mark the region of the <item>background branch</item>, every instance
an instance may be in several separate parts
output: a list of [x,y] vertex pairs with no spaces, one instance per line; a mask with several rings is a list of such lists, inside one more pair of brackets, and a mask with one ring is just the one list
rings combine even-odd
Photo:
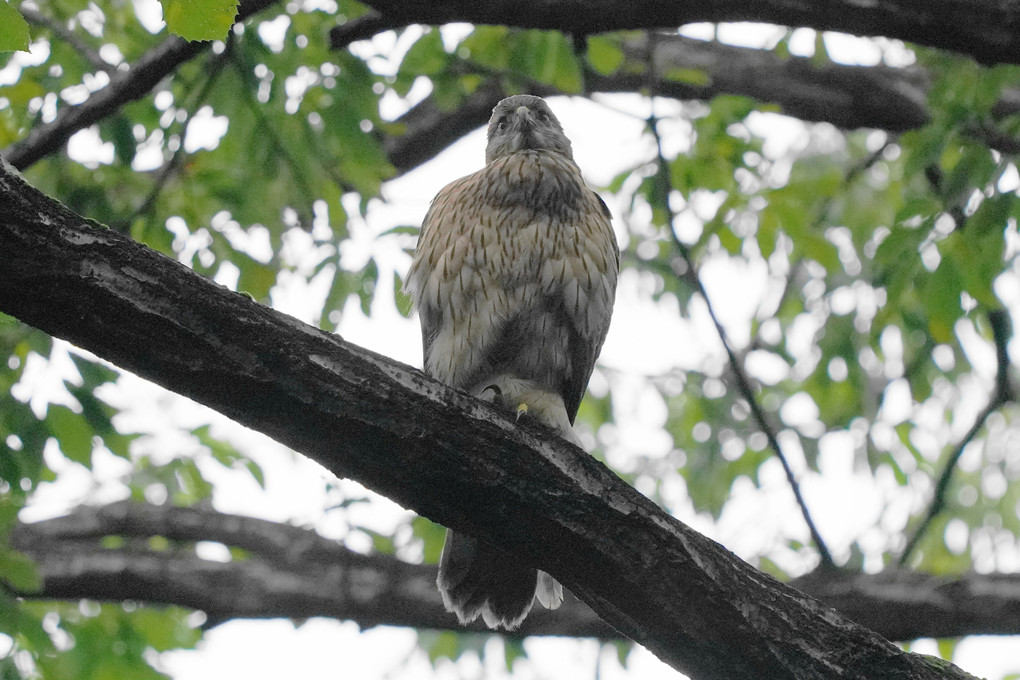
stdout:
[[669,164],[663,154],[661,140],[658,130],[658,120],[654,115],[649,121],[649,128],[656,140],[656,176],[660,186],[659,194],[668,218],[667,227],[673,243],[684,264],[685,273],[684,278],[702,298],[726,354],[730,370],[736,381],[739,392],[747,404],[760,431],[764,433],[770,447],[783,467],[787,480],[817,550],[823,568],[835,567],[831,554],[812,517],[800,490],[800,486],[783,450],[779,443],[775,429],[769,421],[757,399],[749,377],[731,344],[700,278],[697,268],[689,249],[676,234],[676,215],[670,203],[672,189]]
[[[304,618],[324,616],[357,622],[363,629],[379,624],[463,631],[454,617],[444,610],[435,584],[436,566],[405,563],[389,555],[356,553],[308,529],[203,509],[122,502],[100,507],[78,507],[68,516],[16,526],[10,537],[13,547],[31,556],[38,564],[44,585],[37,593],[22,593],[26,598],[115,601],[131,600],[184,606],[206,612],[209,625],[237,618]],[[833,606],[852,619],[895,641],[924,637],[955,637],[970,634],[1020,634],[1020,574],[971,574],[951,579],[900,571],[869,575],[823,570],[793,581],[793,585]],[[535,609],[512,636],[550,635],[615,639],[620,636],[577,599],[570,595],[559,610]],[[195,542],[212,541],[247,551],[245,557],[228,562],[201,559],[194,551]],[[151,550],[148,538],[160,535],[170,543],[169,549]],[[492,634],[479,621],[467,629]],[[110,536],[121,538],[120,546],[111,547]]]
[[1005,310],[991,310],[988,314],[989,323],[992,328],[997,360],[997,371],[995,385],[987,405],[978,415],[972,425],[951,452],[936,483],[932,498],[925,516],[917,526],[907,543],[899,559],[899,565],[905,565],[930,527],[933,521],[946,507],[948,490],[954,472],[965,449],[984,426],[989,416],[1006,404],[1014,400],[1015,396],[1009,377],[1009,367],[1010,363],[1007,347],[1012,334],[1009,316]]
[[99,52],[73,31],[60,22],[22,3],[18,10],[22,16],[30,23],[50,31],[61,40],[69,45],[90,65],[111,75],[116,73],[117,67],[107,62],[100,56]]

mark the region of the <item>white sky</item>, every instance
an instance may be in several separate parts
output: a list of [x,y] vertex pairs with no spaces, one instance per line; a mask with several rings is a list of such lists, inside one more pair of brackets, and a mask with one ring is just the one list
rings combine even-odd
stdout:
[[[323,511],[336,500],[323,483],[331,477],[317,465],[215,414],[129,375],[103,397],[126,412],[117,421],[122,430],[153,433],[139,445],[148,454],[168,456],[200,448],[179,430],[212,421],[215,435],[228,438],[266,471],[267,489],[224,470],[207,455],[196,453],[203,472],[218,485],[214,506],[219,510],[308,525],[357,549],[369,548],[365,535],[349,531],[352,523],[387,532],[408,514],[386,500],[354,505],[347,513]],[[298,627],[287,621],[230,622],[208,632],[198,650],[163,654],[157,664],[178,680],[235,677],[257,680],[293,676],[312,680],[341,677],[393,679],[427,677],[433,673],[411,630],[381,628],[362,633],[352,624],[315,618]],[[618,407],[614,426],[620,450],[608,452],[611,462],[625,467],[629,455],[665,456],[673,442],[660,431],[666,415],[663,401],[641,377],[723,361],[721,347],[701,302],[694,303],[690,320],[680,320],[675,305],[650,303],[643,291],[648,282],[630,273],[622,279],[613,322],[600,362],[611,371],[597,373],[592,387],[603,391],[611,379]],[[352,302],[345,308],[340,332],[347,340],[419,367],[421,347],[416,319],[403,319],[392,306],[392,271],[405,271],[409,261],[394,242],[378,242],[376,235],[398,224],[419,224],[430,200],[443,185],[482,166],[485,135],[477,129],[426,165],[386,185],[387,204],[374,203],[367,223],[351,222],[352,239],[343,248],[344,263],[353,266],[373,254],[380,265],[380,289],[369,318]],[[895,533],[922,496],[853,470],[853,435],[827,437],[820,460],[821,474],[807,472],[795,441],[785,441],[816,523],[838,556],[857,539],[882,552],[885,531]],[[779,465],[774,459],[762,468],[760,487],[738,483],[722,518],[715,524],[689,504],[683,482],[676,473],[667,478],[661,493],[679,518],[746,557],[766,554],[795,572],[811,568],[798,556],[774,551],[787,537],[808,538]],[[651,157],[652,141],[641,134],[650,105],[639,97],[622,95],[595,99],[553,98],[552,106],[572,141],[578,163],[594,186],[605,185],[616,173]],[[628,670],[620,667],[614,651],[589,640],[531,639],[526,642],[529,659],[517,663],[513,678],[682,678],[642,649],[632,654]],[[46,459],[60,475],[55,483],[42,485],[24,519],[57,515],[82,502],[111,501],[126,495],[119,479],[129,471],[127,462],[98,453],[95,476],[51,450]],[[740,345],[747,337],[750,320],[770,290],[765,265],[739,267],[717,260],[704,265],[701,275],[730,336]],[[968,638],[959,645],[955,661],[972,674],[994,678],[1020,670],[1020,643],[1016,638]],[[839,143],[839,136],[819,125],[808,137],[803,124],[772,114],[754,119],[755,132],[767,136],[766,149],[776,157],[803,150],[808,143]],[[912,55],[895,42],[826,34],[829,52],[850,63],[909,63]],[[329,282],[291,280],[273,291],[274,306],[309,322],[320,308]],[[42,409],[62,377],[74,372],[67,361],[31,365],[18,395]],[[441,663],[435,678],[507,678],[498,640],[489,642],[484,666],[470,653],[457,664]],[[68,147],[72,157],[91,163],[112,161],[112,149],[93,128],[75,135]],[[202,113],[185,143],[189,149],[214,148],[229,122],[210,110]],[[775,39],[775,27],[723,25],[717,37],[736,44],[761,45]],[[994,358],[983,341],[969,339],[969,352],[985,383],[994,375]],[[812,54],[816,32],[799,29],[790,44],[795,53]],[[682,150],[686,133],[683,125],[664,123],[667,144]],[[810,427],[812,413],[790,401],[783,418]],[[366,53],[388,53],[394,48],[392,35],[356,46]],[[270,45],[287,26],[278,21],[259,30]],[[676,102],[658,101],[655,113],[667,118],[679,111]],[[1015,304],[1020,300],[1014,278],[999,295]],[[385,101],[384,115],[397,115],[409,102]],[[686,27],[692,37],[710,37],[710,25]],[[355,482],[340,482],[340,488],[351,496],[361,492]],[[919,641],[913,649],[935,654],[933,641]],[[897,397],[891,396],[886,417],[895,423]],[[374,69],[395,68],[395,60],[375,59]],[[754,372],[768,382],[771,368],[763,364]],[[450,41],[464,29],[451,26],[445,37]],[[415,88],[410,98],[424,98],[428,88]],[[966,429],[969,419],[961,416],[956,427]],[[302,243],[293,244],[296,259],[301,257]],[[624,207],[609,201],[616,217]],[[803,329],[805,345],[810,343],[811,329]],[[215,547],[208,548],[210,560],[219,557]],[[1016,554],[1008,569],[1020,568]],[[618,236],[626,237],[617,219]]]

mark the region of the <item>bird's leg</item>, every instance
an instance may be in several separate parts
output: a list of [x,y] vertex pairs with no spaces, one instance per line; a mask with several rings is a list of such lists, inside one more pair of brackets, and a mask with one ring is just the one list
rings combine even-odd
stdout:
[[528,412],[528,405],[525,401],[518,404],[516,411],[516,420],[519,421],[522,416]]

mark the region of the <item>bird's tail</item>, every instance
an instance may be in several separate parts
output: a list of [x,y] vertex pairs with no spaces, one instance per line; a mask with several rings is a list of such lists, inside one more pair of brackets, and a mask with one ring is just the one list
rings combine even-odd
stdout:
[[[508,552],[485,541],[448,530],[441,559],[437,583],[447,610],[455,613],[462,624],[469,623],[481,615],[487,626],[493,629],[501,627],[512,630],[518,627],[530,610],[536,597],[547,609],[558,608],[563,600],[563,587],[547,573],[536,570]],[[498,376],[480,385],[476,393],[507,409],[526,413],[560,432],[565,439],[579,445],[579,441],[572,429],[561,397],[537,387],[531,382],[505,376]]]
[[511,630],[516,628],[530,611],[536,593],[537,571],[517,559],[513,555],[488,543],[463,534],[448,531],[443,551],[437,583],[447,610],[455,613],[462,624],[469,623],[481,615],[486,624],[493,629],[501,627]]

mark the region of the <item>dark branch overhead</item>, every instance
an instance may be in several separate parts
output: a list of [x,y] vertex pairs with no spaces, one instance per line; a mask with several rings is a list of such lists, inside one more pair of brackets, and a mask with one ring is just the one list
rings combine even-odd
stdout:
[[[926,104],[929,74],[921,68],[861,67],[819,63],[809,59],[780,57],[768,51],[736,47],[688,39],[677,35],[657,35],[650,44],[646,35],[633,38],[627,45],[628,58],[640,67],[638,72],[590,75],[586,94],[644,91],[680,99],[709,99],[720,94],[744,95],[778,107],[785,114],[811,122],[828,122],[843,129],[874,128],[900,132],[923,126],[930,119]],[[28,136],[3,150],[3,156],[22,171],[44,156],[61,150],[71,135],[116,113],[127,103],[144,97],[183,63],[203,52],[208,43],[190,43],[171,37],[139,58],[126,73],[116,75],[109,84],[78,105],[61,108],[55,121],[37,126]],[[404,135],[382,137],[391,163],[400,172],[407,172],[435,156],[441,149],[487,120],[491,108],[505,93],[499,83],[492,82],[476,91],[454,110],[440,110],[428,98],[400,119],[407,127]],[[572,3],[548,1],[531,3],[449,2],[440,4],[381,2],[371,3],[379,9],[335,27],[330,34],[334,48],[346,48],[351,42],[408,23],[403,17],[427,11],[437,22],[456,11],[503,12],[500,16],[514,26],[530,17],[521,8],[533,3],[547,22],[554,16],[570,20]],[[712,9],[714,3],[614,2],[602,19],[655,12],[676,13]],[[973,6],[975,15],[959,25],[957,30],[974,31],[979,21],[989,21],[998,30],[1016,17],[987,0]],[[987,143],[1006,152],[1016,152],[1020,141],[989,130]],[[703,85],[668,78],[671,69],[695,70],[706,75]],[[1006,90],[996,114],[1015,113],[1020,107],[1020,93]],[[247,0],[240,5],[239,16],[242,20],[275,3],[270,0]],[[730,10],[745,9],[748,21],[763,3],[726,3]],[[802,4],[806,13],[828,14],[824,7],[839,7],[842,3]],[[994,30],[973,43],[975,49],[996,38]],[[1011,35],[1017,46],[1010,53],[1015,61],[1020,52],[1020,31]],[[550,88],[532,87],[538,95],[556,94]],[[917,5],[908,16],[918,16],[930,10]],[[789,7],[795,4],[777,0],[776,6]],[[645,64],[652,63],[654,72],[649,77]],[[932,21],[943,21],[933,8]],[[676,27],[679,23],[664,20],[662,25]],[[896,7],[889,3],[875,3],[875,7]],[[834,29],[855,32],[848,26]],[[607,22],[603,30],[613,30]]]
[[301,452],[339,476],[351,478],[441,524],[506,545],[559,580],[618,632],[644,645],[666,663],[701,680],[742,677],[939,679],[967,677],[959,670],[904,651],[818,602],[757,570],[672,517],[581,450],[401,364],[352,345],[209,281],[186,267],[119,234],[83,219],[0,167],[0,305],[0,310],[210,407]]
[[998,0],[883,0],[879,2],[861,2],[857,0],[772,0],[757,2],[742,0],[697,0],[682,2],[671,0],[531,0],[446,0],[434,3],[403,0],[366,0],[366,4],[388,19],[405,24],[418,23],[436,25],[454,22],[507,25],[525,28],[551,29],[582,35],[632,29],[674,29],[685,24],[700,22],[757,22],[840,32],[863,36],[882,36],[969,55],[981,63],[1020,63],[1020,5]]

